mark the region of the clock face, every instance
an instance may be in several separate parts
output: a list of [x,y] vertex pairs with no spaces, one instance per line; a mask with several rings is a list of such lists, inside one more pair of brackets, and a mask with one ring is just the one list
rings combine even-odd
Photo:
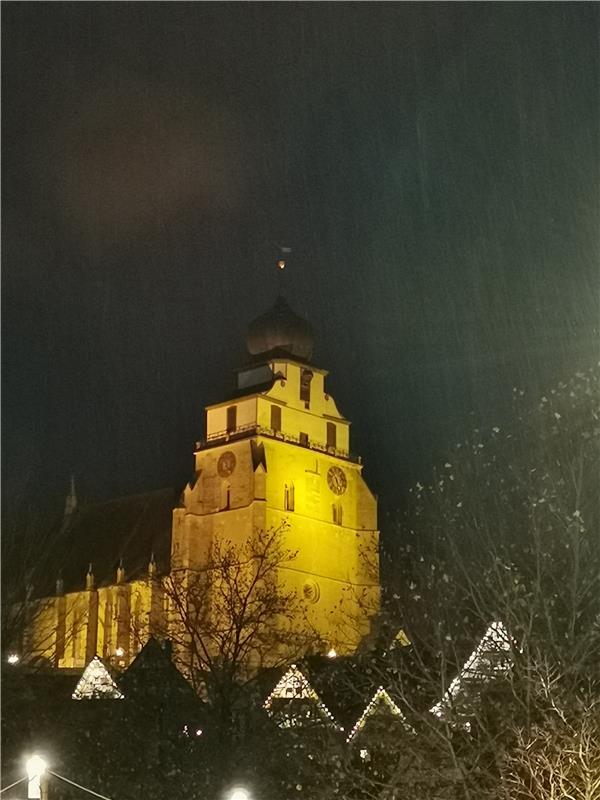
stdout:
[[224,477],[230,476],[234,471],[236,464],[236,458],[233,452],[227,451],[218,458],[217,469],[219,476]]
[[327,475],[328,484],[331,491],[338,495],[342,495],[347,489],[347,479],[345,473],[340,467],[335,466],[329,468]]

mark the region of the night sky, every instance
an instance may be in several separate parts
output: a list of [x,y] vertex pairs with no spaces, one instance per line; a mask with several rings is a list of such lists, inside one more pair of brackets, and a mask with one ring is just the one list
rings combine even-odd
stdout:
[[366,478],[387,509],[401,507],[410,482],[425,478],[446,450],[475,425],[509,424],[514,385],[536,395],[574,370],[598,360],[599,5],[594,3],[3,3],[3,463],[5,504],[61,504],[72,472],[85,502],[183,483],[191,474],[193,442],[202,435],[203,405],[225,398],[244,359],[243,337],[248,323],[272,304],[279,290],[276,264],[281,244],[293,248],[283,288],[293,308],[311,321],[316,332],[315,363],[331,370],[329,387],[343,413],[353,421],[353,450],[364,456]]

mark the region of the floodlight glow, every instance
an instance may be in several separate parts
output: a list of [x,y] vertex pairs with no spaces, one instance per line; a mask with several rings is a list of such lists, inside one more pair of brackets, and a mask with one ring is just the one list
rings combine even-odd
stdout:
[[248,790],[242,787],[234,787],[227,796],[227,800],[251,800],[251,796]]
[[333,659],[337,657],[337,653],[335,649],[333,648],[332,648],[328,651],[327,656],[328,658]]
[[31,780],[44,774],[48,766],[48,765],[44,758],[37,754],[34,754],[26,760],[26,768],[29,780]]
[[19,655],[15,653],[10,653],[7,658],[7,662],[12,665],[19,663],[20,659]]
[[26,760],[26,767],[28,779],[28,789],[27,794],[28,800],[41,800],[41,779],[48,766],[46,761],[39,754],[34,754]]

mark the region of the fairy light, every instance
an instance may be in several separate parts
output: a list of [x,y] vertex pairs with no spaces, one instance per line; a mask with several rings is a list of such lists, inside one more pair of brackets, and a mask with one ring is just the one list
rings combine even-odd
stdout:
[[[338,730],[343,731],[343,727],[338,724],[334,717],[305,677],[295,664],[292,664],[276,685],[263,704],[264,708],[270,716],[274,715],[273,700],[305,700],[314,704],[321,715]],[[286,714],[283,721],[276,723],[281,727],[290,727],[302,725],[302,717]]]
[[443,698],[430,709],[430,713],[441,719],[461,690],[465,682],[489,680],[493,677],[504,674],[510,670],[512,663],[510,656],[515,643],[511,640],[502,621],[494,621],[487,629],[476,648],[471,654],[456,677],[452,681]]
[[98,656],[94,656],[85,669],[72,695],[72,699],[76,700],[91,699],[123,699],[124,695],[119,690],[115,682]]
[[[407,722],[403,713],[382,686],[379,686],[372,698],[359,718],[351,730],[346,740],[346,744],[350,744],[355,737],[363,728],[369,717],[376,713],[378,706],[384,706],[391,714],[400,718],[406,728],[414,732],[414,730]],[[361,758],[365,758],[361,750]]]

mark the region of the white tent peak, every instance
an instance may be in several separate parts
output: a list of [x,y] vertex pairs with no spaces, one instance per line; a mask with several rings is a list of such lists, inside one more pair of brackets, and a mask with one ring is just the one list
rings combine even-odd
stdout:
[[119,690],[114,680],[99,657],[95,655],[86,667],[72,695],[72,699],[76,700],[91,699],[123,699],[124,695]]

